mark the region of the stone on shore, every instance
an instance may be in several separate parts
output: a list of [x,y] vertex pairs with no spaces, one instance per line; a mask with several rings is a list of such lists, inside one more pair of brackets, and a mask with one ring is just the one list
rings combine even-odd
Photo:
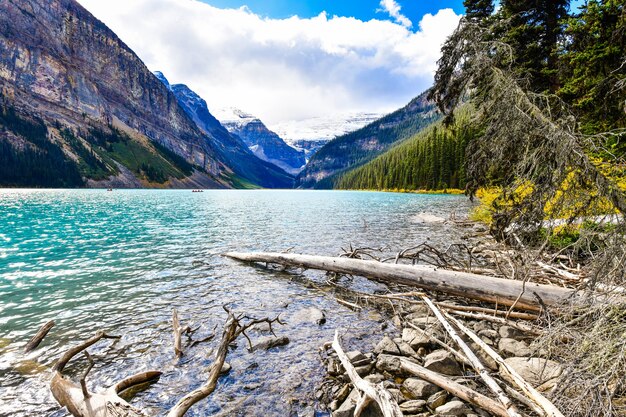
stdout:
[[424,362],[424,367],[432,371],[451,376],[455,376],[462,375],[462,371],[459,365],[454,358],[452,354],[445,350],[441,349],[433,352],[426,356]]
[[400,351],[398,347],[394,341],[387,336],[383,336],[385,337],[378,343],[374,349],[374,353],[379,354],[385,354],[400,355]]
[[437,392],[441,390],[439,387],[431,383],[418,378],[407,378],[404,382],[402,386],[409,396],[415,399],[425,399]]
[[443,416],[465,416],[473,411],[468,407],[461,401],[452,401],[447,403],[436,408],[436,414]]
[[501,338],[498,344],[498,348],[501,353],[505,356],[522,357],[527,357],[531,356],[531,351],[528,345],[525,341],[519,341],[514,339],[508,338]]
[[545,359],[533,357],[534,358],[522,357],[512,357],[505,359],[505,362],[515,370],[524,379],[531,384],[536,387],[541,385],[560,376],[563,371],[563,367],[557,362]]

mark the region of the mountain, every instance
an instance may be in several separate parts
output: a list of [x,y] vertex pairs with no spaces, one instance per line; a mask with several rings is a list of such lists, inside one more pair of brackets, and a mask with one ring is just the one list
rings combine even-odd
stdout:
[[371,113],[362,112],[358,113],[339,114],[330,116],[318,117],[295,121],[280,122],[272,126],[273,130],[290,145],[296,149],[304,151],[306,155],[307,161],[312,157],[314,153],[331,140],[335,138],[357,130],[382,117],[384,115],[377,113]]
[[439,121],[426,128],[365,164],[341,175],[335,183],[335,188],[344,189],[392,190],[430,190],[463,189],[465,185],[465,152],[467,144],[479,133],[470,122],[470,109],[466,107],[456,112],[454,122],[449,126],[445,126]]
[[306,163],[305,155],[304,151],[297,150],[285,143],[279,135],[268,129],[264,123],[257,118],[238,109],[231,108],[218,110],[217,116],[226,129],[231,133],[239,137],[257,157],[261,159],[277,166],[291,174],[296,175],[301,171]]
[[296,180],[296,185],[301,188],[331,188],[339,176],[343,173],[366,163],[401,141],[410,137],[440,118],[439,114],[433,102],[427,100],[427,92],[423,92],[404,107],[375,121],[360,129],[336,138],[332,140],[315,153],[305,168],[298,176]]
[[171,85],[162,72],[158,71],[154,74],[167,88],[171,90],[184,110],[204,134],[212,138],[215,148],[229,167],[242,178],[246,178],[254,183],[270,188],[291,188],[293,184],[293,177],[279,167],[256,156],[239,137],[230,133],[209,111],[206,101],[184,84],[177,84]]
[[254,176],[230,166],[217,141],[197,127],[174,95],[115,34],[74,0],[0,0],[0,172],[0,185],[16,186],[171,187],[227,187],[257,184],[264,186],[289,186],[291,180],[284,174],[268,173],[261,185]]

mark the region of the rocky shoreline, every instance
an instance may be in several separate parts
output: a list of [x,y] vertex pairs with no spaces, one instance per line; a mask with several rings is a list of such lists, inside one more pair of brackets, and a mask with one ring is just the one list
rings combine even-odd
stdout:
[[[398,358],[403,358],[471,389],[489,396],[488,390],[483,386],[477,374],[462,353],[456,351],[454,342],[450,341],[446,331],[426,305],[416,303],[409,306],[404,312],[394,315],[394,330],[383,335],[371,352],[350,351],[346,354],[359,375],[369,382],[383,385],[397,402],[404,416],[426,417],[431,416],[487,416],[491,414],[450,394],[440,387],[404,371],[399,365]],[[465,319],[460,321],[479,336],[483,342],[498,352],[512,368],[539,391],[545,394],[554,388],[557,378],[562,372],[562,366],[558,363],[544,358],[547,353],[532,344],[537,335],[522,331],[514,322],[502,324],[479,319]],[[327,370],[327,379],[316,395],[322,407],[326,407],[333,417],[353,417],[360,393],[351,382],[333,349],[329,348],[325,350],[324,360]],[[498,364],[471,341],[465,340],[495,379],[506,380],[498,373]],[[371,404],[362,415],[372,417],[382,415],[376,404]],[[527,409],[527,404],[517,403],[521,411]]]

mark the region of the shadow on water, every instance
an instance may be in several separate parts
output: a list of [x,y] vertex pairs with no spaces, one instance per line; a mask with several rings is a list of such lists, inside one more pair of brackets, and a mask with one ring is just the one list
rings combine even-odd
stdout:
[[[277,336],[289,336],[290,344],[265,351],[248,352],[244,338],[228,356],[232,371],[221,379],[214,395],[193,407],[188,416],[288,416],[315,402],[314,393],[325,375],[317,348],[331,340],[336,327],[342,330],[349,349],[368,348],[386,320],[369,310],[354,312],[337,303],[334,298],[303,283],[324,281],[324,273],[309,271],[300,276],[242,265],[218,255],[229,250],[265,250],[337,255],[346,245],[388,247],[393,251],[428,240],[445,244],[460,239],[455,229],[443,223],[416,223],[411,216],[423,212],[447,218],[452,211],[465,212],[469,204],[462,197],[359,192],[250,191],[184,191],[16,190],[0,190],[0,332],[0,416],[65,416],[48,393],[49,367],[66,347],[93,334],[98,328],[123,337],[117,342],[102,342],[89,349],[97,363],[88,380],[91,389],[107,386],[129,374],[153,368],[165,371],[160,381],[137,393],[132,403],[156,415],[163,415],[181,396],[205,382],[212,351],[218,339],[189,348],[180,362],[174,360],[171,325],[171,308],[177,308],[184,323],[200,327],[195,336],[198,340],[211,334],[217,325],[218,337],[226,317],[222,304],[228,304],[233,310],[259,317],[279,315],[286,324],[275,328]],[[24,357],[20,348],[43,322],[52,319],[57,323],[38,350]],[[311,308],[324,310],[327,322],[320,326],[311,319]],[[361,290],[381,289],[380,285],[357,279],[351,284]],[[87,364],[77,359],[68,366],[69,374],[79,375]],[[267,335],[261,331],[250,333],[254,341]]]

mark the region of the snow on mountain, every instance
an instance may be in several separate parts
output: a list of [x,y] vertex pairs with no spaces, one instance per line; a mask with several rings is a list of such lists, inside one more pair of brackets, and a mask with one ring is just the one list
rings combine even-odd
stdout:
[[279,135],[267,128],[263,122],[254,116],[235,108],[227,108],[225,109],[218,109],[214,113],[217,118],[230,133],[242,139],[251,151],[258,157],[281,168],[292,175],[296,175],[303,169],[306,162],[304,151],[292,147],[285,143]]
[[361,112],[321,117],[317,117],[303,120],[280,122],[272,125],[269,127],[288,143],[296,147],[296,142],[303,141],[306,143],[316,141],[322,141],[327,142],[334,138],[357,130],[382,117],[384,114],[365,112]]

